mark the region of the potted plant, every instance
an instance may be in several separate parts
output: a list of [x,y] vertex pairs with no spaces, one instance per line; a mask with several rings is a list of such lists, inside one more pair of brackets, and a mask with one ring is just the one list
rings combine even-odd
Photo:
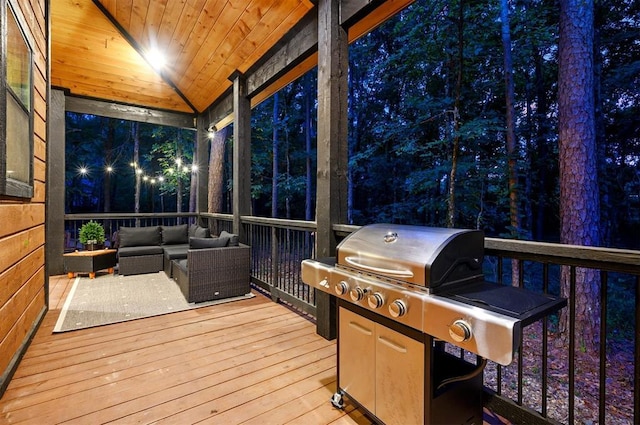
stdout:
[[80,242],[84,245],[85,249],[92,251],[97,249],[101,249],[104,245],[105,239],[105,232],[103,227],[100,223],[90,220],[90,221],[82,225],[79,232],[79,238]]

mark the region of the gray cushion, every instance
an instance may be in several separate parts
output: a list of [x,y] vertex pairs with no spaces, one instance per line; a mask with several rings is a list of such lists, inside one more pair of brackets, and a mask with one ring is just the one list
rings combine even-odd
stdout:
[[188,227],[186,223],[182,225],[170,226],[161,226],[162,243],[166,245],[180,244],[184,244],[188,243]]
[[215,248],[224,247],[229,243],[229,237],[209,238],[200,238],[192,237],[188,239],[191,250],[192,249]]
[[161,245],[161,238],[160,227],[156,226],[152,226],[148,227],[119,227],[119,248],[126,247],[138,246]]
[[187,258],[187,252],[189,248],[189,244],[180,244],[176,245],[163,246],[164,255],[167,259],[172,260],[182,258]]
[[158,254],[162,255],[163,251],[159,245],[150,245],[146,246],[140,246],[120,247],[118,251],[118,257],[128,257],[148,255],[154,255]]
[[227,231],[223,231],[220,233],[220,237],[227,237],[229,238],[229,242],[228,246],[239,246],[239,236],[235,234],[228,233]]
[[179,260],[173,260],[172,263],[184,272],[185,272],[185,274],[188,269],[188,260],[186,259],[181,259]]
[[208,228],[200,226],[196,224],[189,226],[188,237],[206,238],[210,237],[210,233]]

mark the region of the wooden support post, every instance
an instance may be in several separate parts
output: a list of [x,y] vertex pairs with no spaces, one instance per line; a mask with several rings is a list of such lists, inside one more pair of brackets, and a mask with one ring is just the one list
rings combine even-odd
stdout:
[[241,215],[251,215],[251,112],[250,101],[247,95],[247,85],[245,76],[236,70],[229,78],[233,83],[234,134],[233,139],[233,229],[243,244],[248,242],[246,233],[241,223]]
[[[318,5],[318,118],[317,149],[317,186],[316,219],[317,224],[316,251],[317,258],[335,256],[337,241],[332,228],[333,224],[346,223],[347,215],[347,106],[348,40],[346,30],[340,26],[340,0],[319,0]],[[329,340],[336,337],[335,306],[335,297],[316,290],[317,312],[317,333]]]
[[64,92],[57,90],[51,90],[50,104],[48,110],[49,115],[47,145],[46,207],[47,211],[46,226],[46,259],[47,271],[49,275],[58,275],[64,273],[63,258],[65,243],[65,227],[64,223],[65,203],[65,150],[65,97]]

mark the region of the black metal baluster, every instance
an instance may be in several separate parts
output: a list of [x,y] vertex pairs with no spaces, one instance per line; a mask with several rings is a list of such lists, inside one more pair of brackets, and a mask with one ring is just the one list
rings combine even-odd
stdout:
[[635,330],[634,353],[634,382],[633,386],[634,396],[634,418],[633,423],[638,423],[640,420],[640,356],[640,276],[636,276],[635,289]]
[[[502,365],[496,364],[497,368],[496,381],[496,387],[497,387],[496,391],[498,395],[502,395]],[[503,284],[503,258],[498,256],[497,260],[498,264],[497,265],[497,283]]]
[[575,298],[576,294],[576,266],[570,266],[570,284],[569,317],[569,358],[568,383],[569,389],[568,412],[568,423],[573,424],[574,422],[575,394],[575,314],[576,316],[575,310],[576,302]]
[[[542,330],[543,334],[542,345],[542,401],[541,412],[543,417],[547,417],[547,408],[548,386],[548,319],[545,315],[542,322]],[[549,270],[548,263],[543,263],[543,293],[548,294],[549,278]]]
[[601,287],[601,291],[600,298],[601,302],[600,309],[600,333],[599,356],[599,424],[605,424],[606,397],[606,356],[607,326],[606,322],[607,314],[607,297],[608,275],[606,271],[600,271]]

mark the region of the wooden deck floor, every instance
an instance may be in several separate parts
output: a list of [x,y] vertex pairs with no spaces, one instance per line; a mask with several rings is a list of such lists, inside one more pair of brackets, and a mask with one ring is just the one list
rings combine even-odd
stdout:
[[[50,292],[51,307],[0,403],[0,423],[64,424],[142,423],[192,424],[197,423],[234,424],[371,424],[369,420],[348,403],[344,411],[334,409],[328,401],[336,387],[336,341],[329,342],[315,334],[315,325],[299,315],[259,294],[253,299],[106,326],[53,335],[52,330],[72,281],[61,275],[51,279]],[[486,414],[485,423],[501,423]]]

